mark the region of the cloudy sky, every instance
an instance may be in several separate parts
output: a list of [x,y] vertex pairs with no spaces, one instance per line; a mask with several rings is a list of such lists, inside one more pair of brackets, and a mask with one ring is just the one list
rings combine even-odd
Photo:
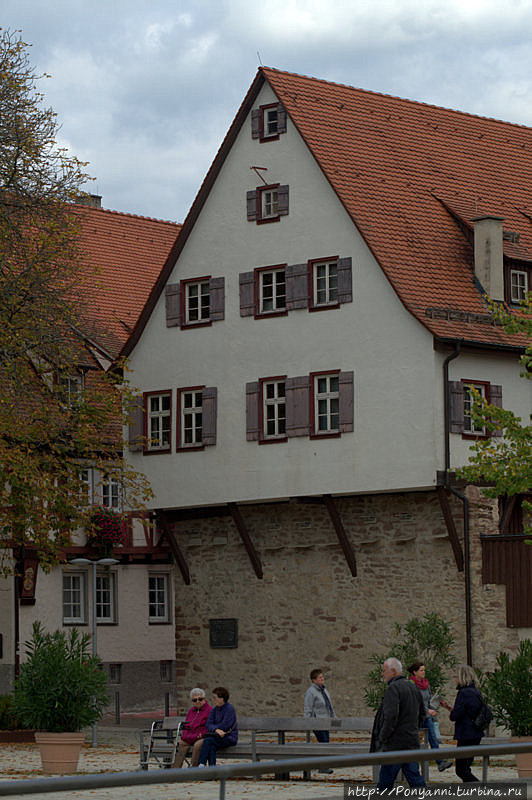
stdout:
[[88,170],[95,179],[89,190],[103,196],[104,207],[158,218],[182,221],[260,63],[285,70],[532,126],[532,0],[227,0],[1,0],[0,27],[21,30],[24,40],[32,45],[30,56],[35,68],[52,76],[41,84],[48,104],[59,114],[61,143],[80,159],[90,162]]

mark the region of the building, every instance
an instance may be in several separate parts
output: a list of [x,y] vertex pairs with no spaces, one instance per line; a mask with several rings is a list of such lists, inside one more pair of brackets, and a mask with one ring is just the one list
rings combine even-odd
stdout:
[[[27,549],[23,556],[23,575],[20,602],[15,599],[15,582],[12,576],[0,582],[0,629],[2,636],[0,663],[0,693],[11,689],[18,656],[17,642],[21,644],[30,637],[33,621],[38,619],[50,630],[73,625],[91,633],[94,607],[97,614],[98,648],[113,688],[119,691],[121,705],[130,707],[144,700],[163,702],[165,693],[173,689],[175,652],[172,605],[172,565],[169,547],[148,524],[148,520],[132,517],[129,522],[127,543],[112,554],[119,563],[110,568],[98,567],[96,574],[96,604],[93,595],[92,566],[83,564],[69,566],[68,562],[76,557],[97,560],[102,554],[87,545],[83,531],[74,532],[72,547],[64,553],[64,563],[47,574],[40,569],[36,554]],[[79,332],[83,372],[88,375],[109,370],[136,323],[137,319],[180,229],[177,224],[105,210],[99,207],[100,198],[92,198],[92,204],[73,207],[81,222],[81,248],[87,262],[87,294],[88,312],[84,330]],[[120,507],[120,490],[114,480],[108,480],[91,467],[84,469],[88,502],[115,509]]]

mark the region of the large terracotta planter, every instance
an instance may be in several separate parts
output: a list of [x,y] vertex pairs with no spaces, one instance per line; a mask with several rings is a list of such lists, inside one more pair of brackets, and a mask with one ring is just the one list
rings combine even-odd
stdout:
[[[532,777],[532,752],[524,753],[515,754],[516,765],[519,777],[531,779]],[[532,741],[532,737],[511,737],[511,741],[520,742],[528,742]]]
[[86,735],[82,732],[65,732],[61,733],[43,732],[35,732],[35,740],[39,747],[40,751],[43,771],[48,774],[62,774],[76,772],[81,748]]

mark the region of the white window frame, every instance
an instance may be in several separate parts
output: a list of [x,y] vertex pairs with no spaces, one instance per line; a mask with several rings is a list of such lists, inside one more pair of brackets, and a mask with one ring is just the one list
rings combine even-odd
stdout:
[[[179,389],[180,417],[180,442],[179,446],[182,448],[191,448],[203,445],[203,430],[202,419],[203,409],[202,405],[203,395],[203,388]],[[188,398],[190,398],[190,405],[186,404]]]
[[338,260],[325,260],[312,263],[313,307],[324,307],[338,304]]
[[84,377],[83,373],[69,374],[64,373],[58,375],[58,383],[61,396],[67,406],[71,407],[74,403],[78,403],[82,398],[84,387]]
[[[190,325],[201,324],[210,321],[210,281],[208,280],[192,281],[184,283],[185,293],[184,307],[185,315],[185,324]],[[191,296],[191,289],[195,294]]]
[[[285,267],[276,269],[259,271],[259,314],[266,314],[275,313],[281,311],[286,311],[286,278]],[[272,280],[271,285],[267,287],[271,296],[266,299],[273,304],[271,308],[265,308],[265,288],[264,279],[270,277]],[[279,288],[284,286],[284,291],[281,295],[279,292]]]
[[473,422],[471,417],[471,413],[473,402],[470,390],[473,388],[478,391],[482,399],[487,399],[486,384],[477,384],[472,382],[463,385],[463,433],[475,436],[481,436],[487,433],[485,427],[477,428],[473,426]]
[[263,423],[262,438],[265,440],[272,440],[286,437],[286,379],[267,380],[261,381],[262,393],[262,415]]
[[116,477],[105,475],[104,474],[102,482],[102,506],[113,510],[120,511],[122,506],[121,497],[121,487],[120,482]]
[[528,292],[528,272],[525,270],[520,270],[512,269],[510,272],[510,299],[512,303],[520,303],[525,300]]
[[[171,392],[163,392],[159,394],[150,394],[147,398],[147,451],[168,450],[171,446]],[[158,408],[152,409],[152,402],[157,400]],[[163,400],[168,400],[168,408],[163,408]],[[154,438],[154,427],[158,428]],[[156,427],[153,423],[157,423]]]
[[[314,435],[320,435],[340,432],[339,384],[339,373],[326,374],[314,375],[314,385],[313,389],[314,401]],[[325,426],[321,427],[321,420],[325,420]],[[335,382],[337,388],[332,388],[332,382]],[[324,382],[324,386],[319,385]]]
[[[69,625],[86,624],[87,620],[87,573],[83,571],[81,572],[63,572],[62,577],[62,609],[63,625]],[[64,598],[67,591],[70,598],[68,601]],[[79,614],[73,613],[75,607]],[[79,598],[74,600],[74,594]],[[69,607],[70,613],[65,613]],[[77,582],[77,586],[72,585]]]
[[94,501],[94,473],[92,467],[84,467],[80,469],[79,474],[80,481],[82,485],[81,492],[81,501],[84,506],[90,506]]
[[278,203],[278,187],[264,189],[260,191],[261,201],[261,220],[276,218],[279,216]]
[[[97,624],[112,624],[116,623],[116,572],[97,572],[96,577],[96,618]],[[107,611],[106,614],[101,612]]]
[[[262,109],[262,138],[265,139],[278,136],[279,132],[278,128],[279,122],[278,105],[271,107]],[[275,126],[273,130],[271,126]],[[272,117],[276,119],[273,121]]]
[[152,573],[148,575],[148,617],[149,623],[170,623],[170,582],[168,573]]

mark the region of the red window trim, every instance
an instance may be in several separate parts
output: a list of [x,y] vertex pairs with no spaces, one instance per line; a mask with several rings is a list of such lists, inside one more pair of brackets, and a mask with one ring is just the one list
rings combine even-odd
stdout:
[[176,393],[177,397],[176,402],[176,452],[197,452],[205,449],[203,442],[200,444],[194,444],[186,446],[181,445],[181,409],[182,395],[186,392],[197,391],[205,389],[205,385],[200,385],[196,386],[190,386],[177,388]]
[[280,135],[279,132],[271,136],[265,135],[264,130],[264,112],[271,108],[278,108],[280,103],[276,102],[277,103],[266,104],[259,106],[260,115],[259,120],[259,141],[262,142],[274,141],[278,140]]
[[281,183],[279,183],[256,187],[258,188],[256,189],[257,195],[257,211],[256,224],[265,224],[274,222],[278,222],[280,219],[280,214],[274,217],[270,217],[262,218],[262,193],[267,190],[278,189]]
[[186,322],[186,285],[190,284],[206,282],[210,282],[212,275],[186,279],[182,279],[180,282],[180,308],[181,328],[184,330],[212,326],[212,319],[195,322]]
[[[143,437],[144,441],[143,446],[143,455],[155,455],[171,453],[172,431],[172,417],[173,413],[172,402],[172,389],[164,390],[145,392],[143,394]],[[150,449],[148,445],[148,399],[153,396],[160,396],[162,395],[169,395],[170,399],[170,410],[169,408],[170,418],[169,445],[167,448],[158,448]]]
[[321,258],[309,259],[308,263],[309,267],[308,272],[308,280],[309,286],[308,290],[309,304],[309,312],[319,312],[327,310],[331,310],[340,308],[340,303],[339,301],[333,304],[326,304],[318,305],[315,303],[314,290],[314,265],[336,261],[338,263],[340,256],[332,256]]
[[[463,386],[485,386],[485,398],[487,403],[490,404],[490,387],[491,385],[489,381],[466,379],[460,379]],[[486,440],[491,438],[489,433],[481,433],[465,432],[463,429],[462,434],[462,440]],[[464,418],[465,420],[465,413]]]
[[286,435],[282,437],[265,437],[264,432],[264,403],[263,388],[264,384],[276,381],[287,381],[287,375],[282,375],[280,376],[275,376],[259,378],[258,409],[258,423],[259,429],[258,444],[273,444],[288,441],[288,436]]
[[287,263],[270,266],[260,267],[255,268],[254,273],[254,319],[261,319],[288,315],[288,309],[272,311],[270,312],[260,312],[260,273],[284,269],[285,271],[285,304],[286,302],[286,271]]
[[309,400],[310,404],[309,415],[309,439],[341,438],[341,431],[322,433],[316,432],[315,425],[315,378],[321,376],[331,376],[335,375],[340,376],[341,370],[339,369],[335,369],[331,370],[328,370],[316,372],[311,372],[309,375],[310,384],[309,389]]
[[518,309],[520,305],[518,301],[513,301],[511,297],[511,272],[514,271],[523,272],[528,274],[528,291],[531,291],[532,281],[532,269],[526,265],[522,265],[514,262],[513,263],[505,264],[504,269],[504,288],[505,300],[512,309]]

